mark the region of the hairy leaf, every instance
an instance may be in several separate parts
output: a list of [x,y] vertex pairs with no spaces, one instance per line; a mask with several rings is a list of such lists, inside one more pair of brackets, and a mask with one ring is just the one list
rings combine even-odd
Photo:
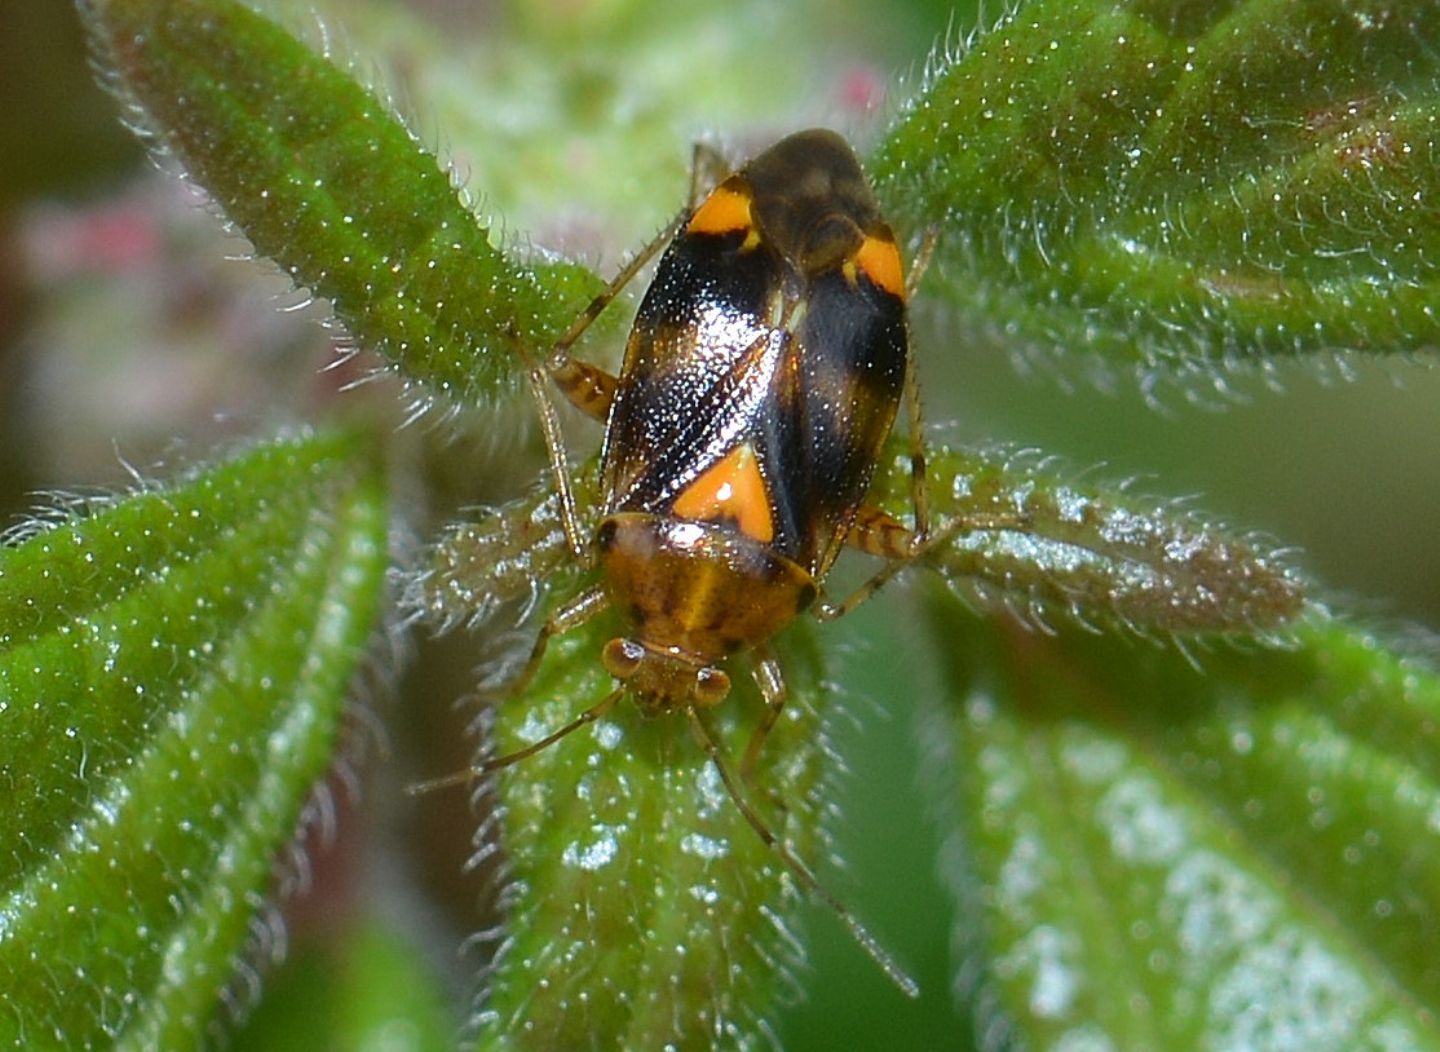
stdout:
[[352,432],[277,442],[173,486],[151,488],[64,520],[0,554],[0,783],[7,806],[0,813],[0,975],[7,1010],[0,1013],[0,1043],[22,1047],[185,1047],[212,1024],[221,999],[244,995],[236,980],[241,953],[258,932],[256,911],[268,889],[276,853],[292,836],[310,788],[330,765],[348,689],[378,616],[387,545],[386,502],[371,443]]
[[500,247],[462,201],[449,175],[381,101],[358,84],[352,75],[237,0],[81,0],[102,61],[120,95],[137,107],[137,121],[177,158],[261,253],[276,261],[298,283],[327,298],[358,344],[381,353],[405,376],[462,405],[480,405],[517,378],[525,356],[541,358],[599,285],[587,269],[569,264],[522,265]]
[[973,996],[995,1015],[983,1024],[993,1033],[1011,1029],[1031,1048],[1079,1042],[1096,1048],[1440,1048],[1440,963],[1434,954],[1440,919],[1440,680],[1429,666],[1397,656],[1367,633],[1312,613],[1288,651],[1223,649],[1201,656],[1198,669],[1174,650],[1066,629],[1044,636],[1002,618],[980,622],[945,597],[932,608],[953,701],[936,736],[948,758],[951,810],[965,833],[948,864],[962,907],[959,929]]
[[[680,712],[648,719],[624,699],[601,720],[502,772],[481,796],[483,811],[502,810],[503,826],[482,830],[483,856],[497,843],[504,852],[506,931],[479,1024],[482,1048],[661,1047],[764,1047],[766,1023],[799,955],[793,926],[797,896],[793,880],[742,817]],[[751,795],[758,810],[800,857],[822,871],[825,752],[822,715],[827,700],[810,634],[794,630],[780,654],[792,694],[780,720],[766,741]],[[523,696],[505,699],[494,712],[494,749],[498,755],[527,746],[602,699],[614,685],[599,663],[600,647],[617,629],[608,617],[553,640],[535,679]],[[755,689],[738,678],[733,697],[705,715],[733,769],[763,711]]]
[[[1032,614],[1043,622],[1063,618],[1086,625],[1152,632],[1261,632],[1282,627],[1302,611],[1305,589],[1297,574],[1250,542],[1174,504],[1144,500],[1118,488],[1061,479],[1052,468],[1001,452],[938,448],[928,453],[930,499],[937,539],[945,539],[924,561],[962,594],[985,605]],[[876,480],[876,496],[897,516],[912,511],[909,454],[894,455]]]
[[1435,347],[1440,340],[1440,220],[1440,6],[1339,0],[1185,3],[1035,0],[1021,4],[961,52],[942,61],[875,158],[878,189],[896,220],[914,229],[937,224],[942,295],[1003,343],[1071,354],[1090,350],[1117,364],[1197,366],[1347,348],[1374,354]]

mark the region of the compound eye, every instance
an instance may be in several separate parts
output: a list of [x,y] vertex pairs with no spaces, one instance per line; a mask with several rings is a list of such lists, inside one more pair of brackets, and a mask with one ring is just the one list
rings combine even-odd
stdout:
[[626,680],[634,674],[644,660],[646,650],[634,640],[617,638],[608,642],[602,652],[602,662],[607,672],[617,679]]
[[695,703],[703,707],[708,707],[719,703],[728,695],[731,685],[729,676],[722,670],[714,667],[704,667],[697,672],[694,690]]

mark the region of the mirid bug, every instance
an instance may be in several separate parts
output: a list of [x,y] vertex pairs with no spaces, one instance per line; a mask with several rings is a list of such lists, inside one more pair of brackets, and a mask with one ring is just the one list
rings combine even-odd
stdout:
[[[836,133],[816,129],[787,136],[725,179],[629,264],[530,373],[572,553],[600,571],[600,582],[559,607],[544,623],[519,682],[522,687],[539,665],[549,640],[612,607],[629,627],[599,655],[617,689],[533,745],[416,789],[454,784],[524,759],[606,714],[626,694],[649,716],[684,710],[696,737],[748,823],[806,888],[836,911],[866,950],[903,991],[915,995],[916,985],[761,819],[748,800],[700,713],[726,699],[732,685],[724,662],[739,652],[755,653],[754,678],[767,706],[739,765],[747,781],[787,698],[783,674],[768,645],[775,634],[807,609],[829,620],[855,607],[924,546],[928,533],[918,399],[909,357],[905,313],[908,291],[898,247],[851,148]],[[606,425],[600,468],[601,503],[599,528],[587,539],[579,525],[559,423],[547,379],[579,410]],[[634,321],[619,377],[569,356],[575,340],[668,239],[667,247]],[[915,513],[913,529],[864,501],[882,448],[904,397],[909,406]],[[889,560],[886,567],[839,604],[822,599],[823,582],[845,546]]]

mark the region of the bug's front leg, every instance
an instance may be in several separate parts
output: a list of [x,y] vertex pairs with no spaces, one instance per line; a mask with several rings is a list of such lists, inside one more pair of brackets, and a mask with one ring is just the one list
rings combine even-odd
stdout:
[[512,696],[522,693],[538,670],[551,638],[583,625],[608,607],[609,599],[602,586],[595,586],[584,591],[568,600],[548,616],[538,633],[526,662],[519,674],[509,685],[508,692]]

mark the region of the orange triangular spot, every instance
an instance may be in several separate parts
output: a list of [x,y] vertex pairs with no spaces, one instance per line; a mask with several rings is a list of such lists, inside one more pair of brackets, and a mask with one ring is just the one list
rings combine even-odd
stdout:
[[673,506],[674,513],[682,518],[704,521],[733,521],[742,533],[762,543],[771,543],[774,533],[767,491],[753,449],[747,444],[741,444],[704,472],[683,491]]
[[905,292],[901,260],[895,243],[890,240],[868,236],[852,259],[856,269],[883,290],[903,299]]
[[709,195],[692,217],[687,227],[687,232],[706,234],[725,234],[749,228],[752,223],[750,208],[751,200],[749,193],[730,184],[722,184]]

